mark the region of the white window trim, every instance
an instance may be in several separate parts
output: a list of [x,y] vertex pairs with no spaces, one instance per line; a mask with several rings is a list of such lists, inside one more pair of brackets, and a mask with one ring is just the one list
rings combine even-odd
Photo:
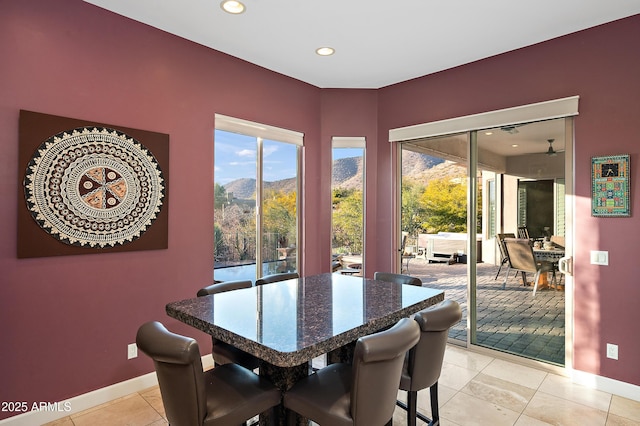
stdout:
[[282,142],[294,144],[298,146],[303,146],[304,133],[263,124],[215,113],[215,129],[249,136]]
[[526,122],[539,121],[578,115],[578,106],[579,96],[564,98],[476,114],[398,128],[389,130],[389,141],[393,142],[410,140],[466,132],[483,129],[516,124]]
[[332,148],[366,148],[366,137],[337,137],[333,136],[332,139]]

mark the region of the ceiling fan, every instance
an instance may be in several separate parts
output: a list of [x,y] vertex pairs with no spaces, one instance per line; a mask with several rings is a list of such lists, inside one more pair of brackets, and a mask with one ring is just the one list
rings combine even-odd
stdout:
[[554,143],[555,139],[548,139],[547,142],[549,143],[549,147],[546,153],[549,156],[553,156],[557,155],[558,152],[563,152],[561,151],[556,151],[553,147],[553,141]]

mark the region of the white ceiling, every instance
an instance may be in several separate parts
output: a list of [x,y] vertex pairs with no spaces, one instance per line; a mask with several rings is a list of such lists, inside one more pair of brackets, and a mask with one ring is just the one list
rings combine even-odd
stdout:
[[[242,15],[231,15],[222,11],[219,0],[85,0],[87,2],[274,71],[322,88],[379,88],[450,68],[622,18],[640,13],[640,0],[439,0],[407,0],[403,1],[363,0],[244,0],[247,10]],[[320,57],[315,54],[315,48],[329,45],[337,50],[332,57]]]

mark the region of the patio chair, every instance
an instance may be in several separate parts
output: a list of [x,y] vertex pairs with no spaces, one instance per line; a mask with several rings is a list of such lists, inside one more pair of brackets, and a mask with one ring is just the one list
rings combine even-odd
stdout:
[[530,239],[530,237],[528,229],[526,226],[522,226],[517,228],[518,238],[525,239]]
[[[494,279],[497,280],[503,266],[506,265],[508,266],[508,255],[505,248],[504,243],[504,238],[515,238],[515,233],[501,233],[496,235],[496,241],[500,252],[501,258],[501,262],[498,270]],[[517,276],[517,270],[516,273]]]
[[406,244],[408,237],[408,235],[403,235],[401,246],[399,250],[401,254],[402,259],[401,264],[401,273],[409,273],[409,262],[410,260],[415,258],[417,256],[414,254],[410,254],[406,252]]
[[[503,289],[505,289],[509,273],[511,269],[521,272],[523,285],[527,286],[526,273],[535,273],[533,291],[533,297],[537,290],[541,273],[553,272],[553,264],[546,261],[537,261],[535,257],[533,249],[528,239],[516,238],[504,238],[505,247],[508,255],[508,261],[509,267],[503,285]],[[555,283],[555,274],[553,279]]]

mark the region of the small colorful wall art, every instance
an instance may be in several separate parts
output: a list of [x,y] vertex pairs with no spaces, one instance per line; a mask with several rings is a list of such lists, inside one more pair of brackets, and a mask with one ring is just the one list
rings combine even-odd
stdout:
[[135,129],[26,111],[20,111],[20,166],[23,199],[20,205],[18,220],[18,257],[36,257],[120,251],[151,250],[167,248],[167,223],[168,135]]
[[597,217],[630,217],[630,170],[629,155],[612,155],[614,156],[592,157],[592,216]]

